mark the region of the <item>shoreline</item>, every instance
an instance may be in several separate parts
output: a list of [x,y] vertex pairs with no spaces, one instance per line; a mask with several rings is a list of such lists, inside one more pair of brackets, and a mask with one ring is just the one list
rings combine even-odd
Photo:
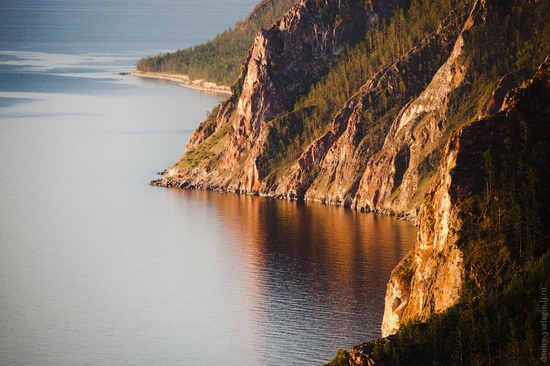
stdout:
[[224,86],[220,86],[214,83],[208,82],[201,79],[197,80],[190,80],[187,75],[179,74],[171,74],[151,72],[145,72],[135,70],[137,71],[131,72],[121,73],[121,75],[127,75],[145,78],[178,82],[180,86],[190,89],[198,91],[214,93],[218,94],[231,95],[232,93],[230,87]]

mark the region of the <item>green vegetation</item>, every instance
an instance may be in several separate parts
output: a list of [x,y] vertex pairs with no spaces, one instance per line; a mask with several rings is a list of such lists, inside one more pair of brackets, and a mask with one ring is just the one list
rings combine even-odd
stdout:
[[544,136],[544,131],[538,130],[534,132],[523,122],[517,140],[505,139],[504,144],[504,151],[500,150],[498,155],[506,157],[502,160],[489,149],[484,153],[485,190],[462,198],[461,209],[464,213],[462,219],[464,224],[461,234],[461,242],[465,263],[473,288],[483,288],[500,284],[509,279],[512,274],[518,271],[546,252],[550,235],[550,170],[547,164],[550,158],[548,151],[549,140],[543,140],[533,134]]
[[349,356],[347,352],[339,348],[336,352],[335,358],[332,360],[331,365],[334,366],[348,366],[349,364]]
[[489,0],[486,4],[491,10],[484,26],[475,28],[471,33],[468,44],[476,75],[487,74],[494,78],[498,78],[511,71],[525,67],[532,72],[550,55],[550,29],[548,25],[548,14],[550,14],[550,4],[546,1],[528,3],[524,2]]
[[[462,249],[472,288],[482,288],[496,286],[509,280],[512,274],[520,271],[546,252],[550,235],[550,188],[548,184],[550,173],[547,164],[549,158],[548,147],[550,142],[545,131],[548,127],[530,126],[524,123],[516,130],[517,136],[495,144],[485,152],[483,167],[486,177],[485,190],[461,198],[464,225],[461,234]],[[550,4],[546,2],[523,4],[518,5],[515,1],[488,0],[486,5],[493,9],[483,27],[476,28],[467,43],[471,57],[469,81],[461,92],[460,105],[456,103],[454,115],[450,114],[451,119],[457,120],[473,113],[468,110],[479,110],[479,103],[488,97],[486,90],[493,90],[497,80],[508,72],[520,70],[514,73],[520,81],[531,75],[550,53],[550,25],[546,20],[550,15]],[[532,95],[521,95],[522,99],[531,101],[534,105],[546,103],[536,93]]]
[[306,130],[312,126],[305,125],[304,121],[312,111],[312,108],[303,108],[303,109],[292,112],[285,115],[276,117],[271,123],[268,135],[268,140],[273,148],[263,155],[259,168],[265,172],[271,172],[278,166],[286,166],[296,161],[302,151],[302,149],[308,142],[303,139],[314,132]]
[[347,101],[371,78],[389,65],[400,60],[401,80],[395,87],[379,89],[368,96],[362,122],[358,145],[367,150],[366,157],[371,156],[380,150],[390,126],[402,106],[417,96],[427,85],[445,59],[441,49],[437,47],[424,47],[421,51],[414,53],[407,52],[432,35],[444,21],[467,15],[468,5],[460,0],[442,0],[440,6],[435,7],[429,0],[411,0],[406,8],[397,8],[393,16],[388,22],[383,22],[374,30],[368,33],[363,42],[351,47],[339,57],[337,64],[318,82],[312,85],[308,94],[300,98],[294,105],[293,112],[283,118],[274,119],[270,133],[270,142],[276,152],[268,156],[265,167],[279,166],[284,159],[289,162],[300,153],[301,149],[328,131],[336,114],[342,109]]
[[430,154],[424,157],[419,163],[417,167],[418,175],[420,183],[421,182],[426,179],[432,176],[436,171],[441,159],[441,154],[439,150],[435,150]]
[[547,20],[550,13],[550,3],[544,1],[537,3],[533,2],[528,4],[521,2],[493,0],[487,0],[486,7],[490,10],[483,26],[479,27],[474,27],[472,31],[465,35],[469,68],[465,84],[455,91],[449,100],[447,115],[449,126],[457,127],[475,119],[483,103],[489,98],[499,79],[508,73],[515,73],[520,82],[532,76],[537,67],[544,62],[550,53],[550,28]]
[[295,4],[298,0],[262,0],[245,20],[237,22],[234,29],[229,29],[218,35],[212,41],[192,47],[177,51],[141,59],[137,64],[137,69],[141,71],[188,75],[191,80],[203,79],[214,82],[220,85],[232,85],[239,75],[241,64],[245,58],[248,51],[253,42],[259,28],[270,28],[278,20]]
[[540,298],[547,295],[547,290],[550,285],[550,253],[546,253],[525,271],[514,275],[507,285],[487,291],[484,296],[470,297],[465,301],[452,307],[442,314],[433,314],[426,323],[413,322],[403,325],[396,335],[373,342],[370,352],[377,365],[540,365],[541,361],[543,306],[547,305]]
[[[228,134],[229,124],[227,123],[222,126],[198,146],[187,151],[179,161],[175,165],[181,169],[191,169],[197,167],[202,162],[207,161],[212,158],[219,155],[223,148],[227,134]],[[213,130],[216,120],[215,118],[219,108],[217,106],[210,114],[206,121],[201,125],[205,129],[212,128]]]

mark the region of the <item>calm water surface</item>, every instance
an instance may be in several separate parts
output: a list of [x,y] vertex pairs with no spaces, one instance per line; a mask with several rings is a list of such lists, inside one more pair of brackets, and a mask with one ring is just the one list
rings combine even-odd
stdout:
[[140,56],[186,47],[208,40],[243,17],[255,6],[256,0],[191,0],[31,1],[0,1],[0,364],[49,365],[157,364],[172,365],[259,365],[320,364],[332,358],[337,347],[346,348],[379,335],[385,289],[390,271],[411,246],[415,231],[410,223],[335,207],[208,192],[173,190],[147,186],[159,171],[171,165],[183,152],[191,132],[223,97],[188,90],[171,83],[120,76],[119,71],[131,71]]

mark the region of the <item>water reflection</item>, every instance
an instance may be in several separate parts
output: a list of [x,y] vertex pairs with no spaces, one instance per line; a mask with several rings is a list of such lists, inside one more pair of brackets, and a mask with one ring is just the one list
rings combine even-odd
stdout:
[[411,223],[398,221],[393,218],[374,214],[363,214],[353,210],[311,203],[282,201],[264,198],[202,191],[187,191],[174,189],[170,191],[171,204],[177,206],[199,201],[208,206],[208,212],[214,212],[216,217],[208,219],[221,239],[221,248],[232,260],[228,261],[228,275],[240,280],[228,282],[228,286],[237,286],[241,288],[226,291],[238,291],[246,308],[246,325],[253,336],[254,348],[267,359],[260,359],[259,363],[323,362],[339,347],[346,348],[359,342],[379,336],[386,284],[392,269],[406,253],[414,241],[415,230]]

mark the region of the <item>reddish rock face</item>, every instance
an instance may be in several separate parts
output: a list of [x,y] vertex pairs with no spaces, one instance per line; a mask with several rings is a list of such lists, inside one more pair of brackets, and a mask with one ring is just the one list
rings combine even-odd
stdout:
[[[534,78],[521,87],[509,92],[499,113],[471,123],[454,132],[445,148],[441,165],[417,217],[418,233],[415,246],[411,252],[393,271],[387,288],[385,312],[382,328],[383,336],[390,335],[398,329],[400,322],[417,317],[422,320],[427,319],[431,313],[443,311],[458,300],[465,273],[461,251],[457,244],[462,223],[460,217],[459,201],[462,196],[470,192],[478,192],[485,189],[484,154],[489,148],[494,157],[505,156],[505,151],[511,147],[505,147],[505,140],[510,144],[519,143],[518,137],[525,126],[542,141],[550,141],[550,66],[542,66]],[[549,153],[540,151],[543,156]],[[546,149],[550,148],[546,143]]]
[[[288,12],[286,16],[269,30],[260,30],[243,66],[243,72],[233,89],[235,94],[222,104],[215,120],[206,121],[195,131],[186,149],[190,153],[225,127],[223,149],[218,149],[190,167],[176,164],[163,179],[153,184],[223,190],[293,199],[304,199],[354,207],[365,210],[415,214],[415,205],[405,193],[394,204],[389,199],[401,182],[409,196],[417,184],[414,163],[417,149],[411,148],[411,131],[415,124],[410,124],[408,133],[402,133],[400,127],[392,127],[381,152],[375,156],[368,153],[370,147],[362,144],[364,111],[379,101],[380,94],[386,89],[397,87],[402,80],[404,71],[422,57],[427,49],[437,49],[440,54],[449,56],[461,25],[451,21],[438,33],[422,42],[404,57],[372,77],[358,93],[352,97],[334,119],[332,129],[309,146],[305,146],[301,157],[278,173],[267,171],[258,162],[272,149],[267,138],[270,122],[277,116],[284,115],[299,95],[307,91],[312,83],[321,78],[343,50],[359,40],[382,19],[392,13],[399,1],[372,1],[361,7],[349,5],[356,2],[311,0],[301,2]],[[306,181],[305,176],[315,167],[321,171],[314,179]],[[424,140],[434,138],[431,127],[422,132]],[[441,130],[436,128],[434,133],[441,135]],[[405,105],[402,115],[408,113]],[[270,174],[269,181],[264,180]]]
[[233,89],[234,94],[221,105],[215,122],[207,120],[195,131],[187,148],[187,153],[191,152],[223,128],[227,129],[222,150],[209,155],[193,166],[173,166],[163,180],[152,183],[158,185],[194,187],[293,198],[303,198],[305,190],[297,196],[297,191],[300,181],[288,181],[291,169],[268,184],[262,180],[266,174],[258,166],[258,159],[268,148],[266,127],[274,117],[285,114],[299,96],[308,91],[311,85],[325,75],[340,53],[349,46],[363,39],[367,31],[373,28],[379,20],[390,15],[401,0],[382,1],[375,0],[360,6],[354,1],[332,0],[306,0],[296,5],[277,23],[269,30],[260,29],[244,64],[242,73]]

